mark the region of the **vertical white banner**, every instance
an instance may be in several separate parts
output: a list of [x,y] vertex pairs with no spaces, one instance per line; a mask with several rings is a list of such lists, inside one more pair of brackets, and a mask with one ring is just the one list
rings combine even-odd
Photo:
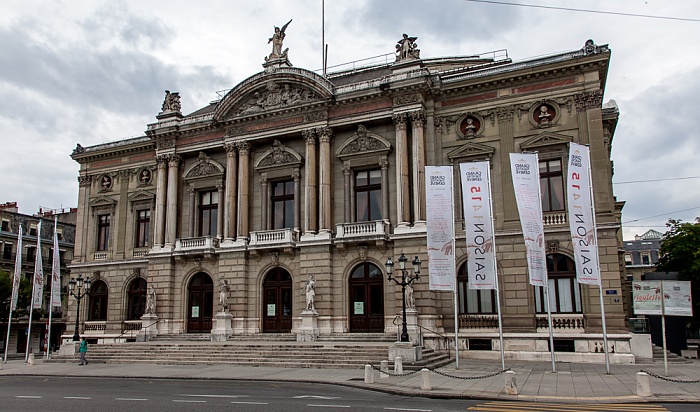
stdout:
[[426,214],[429,286],[429,290],[453,291],[455,287],[454,232],[454,216],[452,172],[452,166],[425,166],[426,181]]
[[577,281],[584,284],[599,285],[601,281],[597,246],[597,235],[595,231],[595,217],[593,213],[593,200],[591,194],[590,167],[590,160],[589,147],[571,142],[570,145],[567,181],[567,195],[569,222],[575,257]]
[[19,229],[17,245],[15,262],[13,280],[13,285],[11,301],[10,310],[11,312],[15,310],[17,306],[20,282],[21,277],[22,255],[22,227],[20,224]]
[[518,153],[511,153],[510,156],[512,177],[518,210],[525,242],[530,284],[536,286],[547,287],[546,256],[544,241],[543,218],[540,191],[538,154]]
[[37,226],[37,242],[35,258],[35,266],[33,279],[32,309],[41,309],[42,306],[44,281],[43,265],[41,251],[41,219]]
[[57,230],[57,218],[55,218],[54,227],[53,252],[52,270],[51,291],[51,306],[61,308],[61,303],[60,262],[60,255]]
[[496,289],[496,260],[493,223],[491,212],[491,187],[489,179],[489,161],[482,162],[460,163],[460,170],[464,217],[465,221],[467,254],[467,263],[469,280],[468,284],[470,289]]

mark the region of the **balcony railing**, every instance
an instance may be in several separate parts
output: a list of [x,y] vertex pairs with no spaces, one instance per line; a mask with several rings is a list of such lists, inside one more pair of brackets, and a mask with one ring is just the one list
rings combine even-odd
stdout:
[[135,248],[133,251],[133,257],[137,258],[138,257],[145,257],[148,253],[150,249],[146,247],[144,248]]
[[566,225],[568,222],[567,217],[567,213],[564,211],[559,211],[555,212],[543,212],[543,222],[544,226],[562,225]]
[[200,251],[211,250],[219,247],[219,239],[214,237],[208,236],[203,237],[185,238],[176,240],[175,251],[179,252]]
[[84,331],[86,332],[90,332],[94,333],[95,332],[104,333],[106,329],[106,321],[86,321],[84,324]]
[[383,221],[372,221],[368,222],[345,223],[336,225],[336,239],[346,239],[348,240],[361,238],[364,239],[368,238],[373,239],[384,238],[388,235],[389,224]]
[[459,316],[459,328],[474,329],[487,329],[498,328],[498,319],[497,315],[470,315],[464,314]]
[[107,260],[108,256],[108,252],[104,251],[100,251],[102,252],[95,252],[94,255],[94,260],[97,261]]
[[249,246],[254,247],[280,245],[294,246],[298,238],[298,232],[297,232],[290,228],[286,228],[282,229],[251,232]]
[[[583,314],[552,314],[552,328],[560,332],[583,332],[585,327]],[[537,315],[536,323],[537,329],[541,329],[545,330],[548,329],[548,320],[547,315]]]
[[142,329],[142,321],[140,320],[127,320],[123,322],[122,329],[122,333],[130,332],[134,331],[138,331]]

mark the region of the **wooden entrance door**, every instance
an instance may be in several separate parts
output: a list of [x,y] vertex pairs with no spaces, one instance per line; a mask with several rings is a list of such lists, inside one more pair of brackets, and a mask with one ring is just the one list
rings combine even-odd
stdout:
[[279,268],[275,268],[268,273],[265,278],[263,284],[263,306],[262,310],[263,318],[263,333],[287,333],[291,332],[292,326],[292,280],[291,276],[286,270]]
[[368,263],[361,264],[353,271],[349,281],[350,323],[350,332],[384,332],[384,308],[383,275],[381,270],[375,265]]
[[205,273],[200,272],[195,275],[190,282],[188,289],[188,318],[187,333],[210,333],[212,328],[213,304],[213,280]]

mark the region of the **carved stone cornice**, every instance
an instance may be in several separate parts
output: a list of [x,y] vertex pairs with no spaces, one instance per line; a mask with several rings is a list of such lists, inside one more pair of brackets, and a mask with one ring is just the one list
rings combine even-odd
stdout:
[[394,97],[393,100],[393,105],[396,106],[408,105],[409,104],[421,102],[421,96],[418,94],[409,94],[407,95],[403,95]]
[[588,110],[588,109],[601,108],[602,104],[603,94],[603,90],[597,90],[593,91],[585,92],[574,95],[574,100],[577,112],[582,112]]
[[304,121],[307,122],[313,122],[325,120],[329,117],[327,111],[316,111],[318,112],[313,112],[305,115],[304,117]]
[[174,139],[160,139],[156,140],[156,146],[157,150],[161,150],[165,149],[174,148],[176,144],[176,140]]
[[234,126],[226,129],[225,136],[226,137],[230,137],[239,136],[244,134],[245,130],[243,126]]

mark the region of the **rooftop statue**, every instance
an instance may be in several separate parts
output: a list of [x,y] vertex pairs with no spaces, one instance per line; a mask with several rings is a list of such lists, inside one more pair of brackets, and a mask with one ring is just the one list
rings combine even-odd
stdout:
[[162,113],[180,112],[181,108],[180,97],[179,92],[175,92],[171,93],[169,90],[165,90],[165,96],[164,101],[162,107]]
[[291,20],[284,25],[283,25],[281,29],[275,25],[273,36],[268,40],[268,44],[272,41],[272,51],[270,55],[264,59],[268,61],[280,59],[287,59],[288,48],[283,51],[282,48],[284,39],[286,35],[285,33],[286,29],[292,20]]
[[416,47],[418,46],[416,42],[417,37],[410,37],[404,33],[402,39],[397,42],[396,47],[396,62],[408,59],[420,59],[420,50]]

